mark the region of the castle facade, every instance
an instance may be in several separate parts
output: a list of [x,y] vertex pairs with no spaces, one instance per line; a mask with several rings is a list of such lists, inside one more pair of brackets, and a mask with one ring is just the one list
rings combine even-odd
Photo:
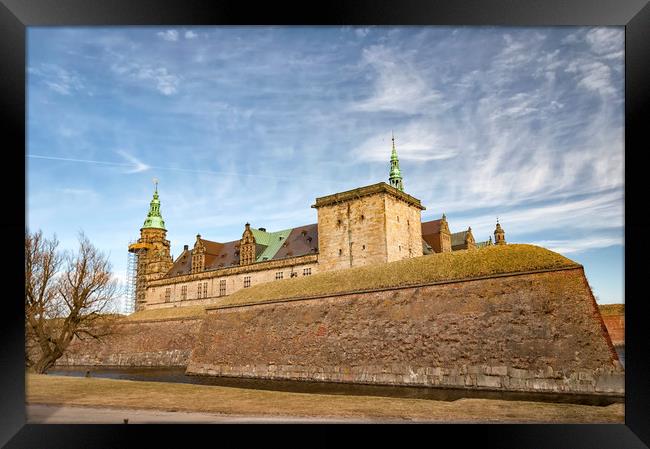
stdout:
[[[320,272],[386,262],[450,251],[471,250],[484,245],[492,245],[492,240],[477,243],[472,234],[471,227],[464,231],[451,233],[446,217],[426,222],[421,222],[421,211],[426,209],[419,200],[404,192],[403,181],[393,137],[389,183],[383,182],[318,198],[311,207],[316,208],[318,216],[317,223],[272,232],[246,224],[241,239],[223,243],[207,240],[198,234],[191,250],[186,244],[182,253],[173,261],[170,252],[170,243],[166,238],[166,228],[160,209],[160,200],[156,187],[147,217],[140,231],[140,239],[129,247],[129,251],[137,254],[136,297],[135,310],[209,304],[240,289],[266,282],[277,282],[299,276],[309,276]],[[505,244],[505,233],[498,222],[494,234],[496,244]]]

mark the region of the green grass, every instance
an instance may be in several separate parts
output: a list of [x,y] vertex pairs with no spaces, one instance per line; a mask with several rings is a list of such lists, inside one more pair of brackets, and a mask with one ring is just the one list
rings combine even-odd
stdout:
[[203,317],[205,314],[205,306],[198,305],[200,306],[193,306],[175,307],[155,309],[150,309],[136,312],[125,317],[124,320],[127,321],[154,320],[160,320],[178,318],[190,318]]
[[395,287],[480,277],[491,275],[568,267],[579,267],[577,263],[559,254],[538,246],[522,244],[510,244],[501,246],[495,245],[469,251],[458,251],[424,256],[383,264],[379,264],[321,273],[310,276],[265,283],[238,291],[215,304],[216,306],[266,302],[276,300]]
[[624,423],[624,404],[614,404],[604,407],[582,405],[482,399],[462,399],[450,402],[422,399],[298,393],[176,383],[152,382],[28,374],[26,380],[26,402],[32,404],[55,404],[59,405],[204,412],[244,416],[290,416],[360,418],[374,418],[378,419],[395,418],[444,422],[523,422]]
[[602,316],[624,315],[625,311],[625,307],[624,304],[607,304],[603,305],[599,305],[599,309]]

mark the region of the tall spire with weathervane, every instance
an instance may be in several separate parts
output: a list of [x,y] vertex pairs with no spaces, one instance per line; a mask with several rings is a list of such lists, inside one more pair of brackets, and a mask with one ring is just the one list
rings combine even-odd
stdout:
[[165,224],[160,212],[160,202],[157,189],[158,179],[154,178],[155,189],[152,201],[150,203],[150,208],[146,219],[144,223],[143,228],[154,228],[161,229],[165,230]]
[[399,162],[395,146],[395,139],[393,134],[392,139],[392,152],[390,162],[390,168],[389,181],[390,185],[396,188],[401,191],[403,191],[403,182],[399,166]]

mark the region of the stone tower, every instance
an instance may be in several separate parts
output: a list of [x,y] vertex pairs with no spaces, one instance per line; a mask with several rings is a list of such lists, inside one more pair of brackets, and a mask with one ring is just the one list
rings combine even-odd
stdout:
[[155,180],[155,189],[152,201],[150,203],[150,208],[143,226],[140,230],[140,239],[135,243],[129,246],[129,251],[136,253],[138,257],[136,281],[136,300],[135,311],[143,310],[146,302],[145,297],[145,292],[148,282],[162,278],[169,270],[173,263],[170,254],[170,242],[166,238],[166,228],[160,210],[160,202],[157,189],[157,180]]
[[381,181],[377,184],[318,198],[313,206],[318,212],[318,242],[319,254],[318,258],[319,270],[327,270],[340,269],[377,263],[383,263],[413,257],[422,256],[422,240],[421,211],[425,209],[417,199]]
[[256,259],[256,242],[253,233],[250,228],[250,224],[246,222],[244,231],[240,243],[240,265],[246,265],[254,263]]
[[505,232],[502,228],[497,217],[497,222],[495,232],[494,230],[495,241],[495,245],[504,245],[506,244],[505,237]]
[[389,184],[393,187],[401,191],[404,191],[402,177],[399,165],[399,162],[395,146],[394,134],[392,137],[392,152],[391,156],[390,163]]

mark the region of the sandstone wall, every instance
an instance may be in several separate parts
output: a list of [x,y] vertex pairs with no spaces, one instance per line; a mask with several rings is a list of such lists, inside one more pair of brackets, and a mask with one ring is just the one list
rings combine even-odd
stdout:
[[[146,302],[143,308],[148,309],[164,308],[180,306],[207,305],[218,301],[222,298],[219,281],[226,280],[226,296],[244,288],[244,277],[251,277],[251,286],[266,282],[276,281],[276,273],[283,272],[283,279],[290,279],[292,271],[303,277],[305,268],[310,269],[312,275],[319,272],[318,255],[310,255],[281,260],[268,261],[247,266],[240,266],[162,279],[151,283],[146,290]],[[199,283],[203,286],[204,282],[208,283],[207,297],[199,297],[198,288]],[[182,299],[182,287],[187,287],[186,299]],[[169,301],[166,301],[166,289],[170,290]]]
[[421,256],[423,254],[422,249],[422,237],[421,210],[406,202],[389,195],[384,195],[385,206],[386,236],[386,248],[387,252],[386,257],[387,262],[408,258]]
[[349,268],[351,266],[360,266],[375,263],[386,262],[386,246],[384,193],[373,194],[339,203],[320,207],[318,212],[319,265],[321,271]]
[[581,268],[510,276],[380,291],[216,309],[206,316],[188,367],[188,374],[369,383],[587,393],[622,393],[624,385],[622,371]]
[[603,320],[613,344],[616,346],[623,346],[625,343],[625,322],[624,315],[610,315],[608,316],[603,316]]
[[153,366],[157,367],[180,366],[186,366],[193,347],[197,339],[202,319],[170,319],[165,320],[130,322],[116,325],[113,334],[99,341],[91,339],[82,341],[75,338],[71,343],[64,355],[57,361],[57,365],[87,365],[133,367]]

